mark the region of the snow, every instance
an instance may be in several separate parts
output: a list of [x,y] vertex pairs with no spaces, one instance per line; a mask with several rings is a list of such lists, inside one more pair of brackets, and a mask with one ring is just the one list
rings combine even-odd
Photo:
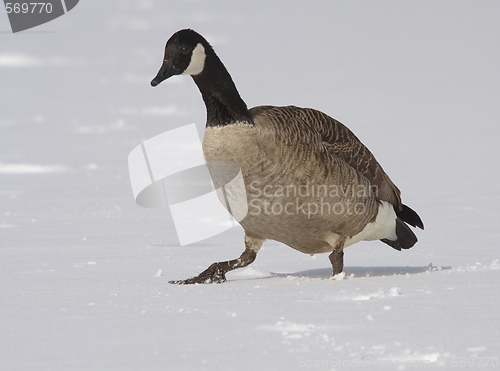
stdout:
[[[371,368],[409,369],[463,365],[493,369],[500,356],[499,298],[500,152],[498,148],[500,105],[499,3],[495,1],[388,1],[284,2],[174,1],[108,1],[84,0],[66,15],[33,30],[13,35],[5,11],[0,14],[0,370],[273,370]],[[416,232],[420,241],[410,250],[398,252],[377,241],[359,243],[345,250],[345,274],[333,280],[327,254],[310,257],[273,241],[265,242],[254,264],[228,274],[224,285],[171,286],[168,281],[195,276],[215,261],[237,258],[243,250],[243,231],[237,227],[193,245],[180,246],[169,210],[143,209],[134,203],[126,160],[131,150],[146,140],[174,128],[193,123],[203,132],[205,112],[200,94],[189,76],[174,77],[153,90],[149,84],[161,65],[164,45],[171,33],[189,26],[207,37],[231,73],[242,96],[250,107],[263,104],[308,106],[319,109],[342,121],[368,146],[401,190],[404,202],[420,213],[427,230]]]
[[46,173],[61,172],[68,171],[64,166],[58,165],[47,165],[31,164],[15,163],[17,164],[0,163],[0,174],[37,174]]
[[32,67],[41,65],[43,63],[39,59],[19,54],[0,54],[0,67],[10,67],[17,68]]

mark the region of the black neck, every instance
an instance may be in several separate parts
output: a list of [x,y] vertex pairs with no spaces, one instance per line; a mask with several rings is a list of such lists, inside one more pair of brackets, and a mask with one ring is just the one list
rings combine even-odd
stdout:
[[253,124],[253,121],[245,103],[241,98],[228,71],[212,49],[206,50],[206,58],[204,70],[200,74],[192,76],[201,93],[206,106],[207,114],[207,127],[214,126],[223,126],[236,123],[242,123]]

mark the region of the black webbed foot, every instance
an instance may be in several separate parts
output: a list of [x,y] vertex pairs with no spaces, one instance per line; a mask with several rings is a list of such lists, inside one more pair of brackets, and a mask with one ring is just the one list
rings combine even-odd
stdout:
[[221,283],[226,282],[225,272],[221,267],[219,263],[213,263],[210,267],[198,275],[198,276],[183,280],[174,280],[168,282],[174,284],[200,284]]
[[250,264],[255,260],[258,250],[264,240],[252,238],[245,234],[245,244],[246,248],[239,258],[228,261],[214,263],[201,273],[198,276],[184,280],[178,280],[168,281],[172,284],[198,284],[221,283],[226,282],[226,278],[225,274],[230,271],[235,269],[244,267]]

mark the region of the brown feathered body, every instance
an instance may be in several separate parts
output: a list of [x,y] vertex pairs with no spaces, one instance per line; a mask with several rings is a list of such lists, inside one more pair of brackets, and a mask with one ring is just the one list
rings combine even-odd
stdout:
[[[214,171],[217,162],[228,161],[236,163],[241,169],[245,185],[248,213],[240,222],[248,235],[262,239],[271,239],[282,242],[299,251],[310,254],[333,251],[332,240],[335,244],[344,243],[341,248],[357,241],[353,237],[360,234],[370,223],[375,224],[383,200],[396,206],[400,205],[400,193],[369,151],[348,128],[327,115],[316,110],[291,106],[285,107],[259,106],[250,110],[254,125],[241,124],[207,127],[203,143],[203,150],[213,178],[220,176],[220,168]],[[380,239],[390,237],[375,233],[367,239]],[[396,218],[394,214],[392,221],[394,231]]]

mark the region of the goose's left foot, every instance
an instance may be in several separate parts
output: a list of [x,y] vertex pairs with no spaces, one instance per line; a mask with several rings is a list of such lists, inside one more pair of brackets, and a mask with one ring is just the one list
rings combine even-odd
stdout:
[[195,277],[183,280],[177,280],[169,281],[169,283],[174,284],[200,284],[217,283],[221,283],[226,282],[225,272],[226,274],[227,270],[223,269],[223,264],[228,262],[223,262],[221,263],[214,263],[208,268],[197,276]]
[[172,284],[197,284],[220,283],[226,282],[225,273],[234,269],[244,267],[250,264],[255,260],[257,253],[253,250],[247,248],[238,259],[222,262],[214,263],[196,277],[190,278],[185,280],[169,281]]

